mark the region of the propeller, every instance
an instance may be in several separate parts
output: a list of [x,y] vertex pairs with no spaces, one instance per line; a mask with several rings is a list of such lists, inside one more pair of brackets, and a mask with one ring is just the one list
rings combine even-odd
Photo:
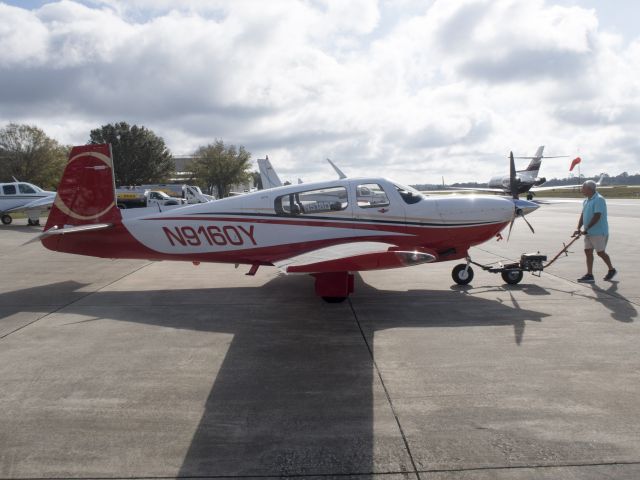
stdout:
[[510,155],[510,191],[513,199],[516,200],[519,198],[518,193],[518,182],[516,176],[515,164],[513,152],[511,150]]
[[516,176],[515,164],[513,152],[511,150],[510,155],[510,189],[512,197],[514,201],[514,213],[510,223],[507,239],[508,242],[515,221],[517,217],[521,217],[525,222],[528,226],[531,232],[535,234],[535,230],[525,217],[525,213],[518,205],[519,198],[518,189],[518,180]]

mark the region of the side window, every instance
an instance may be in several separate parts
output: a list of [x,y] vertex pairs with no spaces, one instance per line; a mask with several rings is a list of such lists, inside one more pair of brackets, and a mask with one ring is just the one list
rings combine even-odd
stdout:
[[288,194],[276,198],[274,206],[277,214],[284,215],[297,215],[325,213],[344,210],[348,207],[347,192],[345,187],[333,187],[329,188]]
[[361,208],[376,208],[390,205],[387,195],[379,184],[361,184],[356,187],[356,195],[357,205]]
[[20,193],[23,194],[33,194],[37,193],[30,185],[26,184],[18,184],[18,188]]
[[15,185],[7,185],[3,186],[3,193],[6,195],[12,195],[16,194],[16,189]]
[[405,203],[410,204],[414,204],[420,202],[424,197],[420,192],[410,187],[398,184],[395,184],[395,186],[400,196],[401,196]]

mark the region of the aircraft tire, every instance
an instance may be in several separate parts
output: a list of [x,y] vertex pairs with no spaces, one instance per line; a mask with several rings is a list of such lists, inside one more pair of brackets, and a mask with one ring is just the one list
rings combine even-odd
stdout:
[[327,296],[323,296],[322,298],[325,302],[330,303],[340,303],[344,301],[348,297],[339,297]]
[[533,201],[533,195],[531,194],[527,194],[527,200],[531,201],[532,199]]
[[4,214],[3,216],[2,214],[1,220],[4,225],[8,225],[12,223],[12,218],[10,215],[6,214]]
[[501,274],[503,280],[508,284],[513,285],[518,284],[522,280],[523,276],[523,272],[520,270],[504,270]]
[[466,264],[458,264],[453,268],[452,273],[452,277],[455,283],[459,285],[466,285],[470,283],[474,277],[474,273],[472,268]]

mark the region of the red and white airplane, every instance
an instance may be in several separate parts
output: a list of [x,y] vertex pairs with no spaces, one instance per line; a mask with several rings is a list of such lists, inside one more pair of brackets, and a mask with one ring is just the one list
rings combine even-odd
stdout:
[[[44,231],[40,239],[46,248],[56,251],[97,257],[204,262],[221,262],[252,265],[248,274],[254,274],[260,265],[274,265],[289,274],[310,274],[315,277],[315,292],[329,302],[343,301],[353,290],[353,272],[400,267],[466,258],[470,247],[480,244],[494,237],[518,215],[526,215],[539,207],[534,202],[491,196],[448,196],[426,197],[415,190],[383,178],[348,178],[324,182],[285,186],[216,201],[149,213],[131,218],[123,217],[115,202],[112,154],[109,145],[88,145],[73,147]],[[460,284],[468,283],[468,263],[454,268],[453,279]]]

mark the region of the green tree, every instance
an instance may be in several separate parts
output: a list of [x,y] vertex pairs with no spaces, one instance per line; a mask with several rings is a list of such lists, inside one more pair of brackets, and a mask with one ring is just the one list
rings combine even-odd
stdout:
[[194,154],[194,159],[190,162],[190,167],[198,183],[203,186],[211,193],[215,187],[219,199],[229,195],[229,186],[246,182],[250,176],[250,153],[241,145],[238,149],[235,145],[226,146],[222,140],[216,140],[215,143],[199,147]]
[[68,155],[68,148],[61,145],[55,140],[50,138],[38,127],[29,125],[10,123],[4,128],[0,130],[0,181],[13,181],[13,176],[20,181],[30,182],[45,189],[51,189],[57,187]]
[[262,182],[262,179],[259,171],[251,171],[250,173],[251,179],[252,177],[253,184],[257,190],[261,190],[264,189]]
[[138,185],[146,183],[157,183],[168,179],[175,170],[175,164],[171,153],[166,146],[164,140],[153,132],[143,126],[131,125],[125,122],[121,122],[114,124],[109,124],[91,131],[89,144],[111,143],[112,149],[116,184],[120,186],[129,185]]

